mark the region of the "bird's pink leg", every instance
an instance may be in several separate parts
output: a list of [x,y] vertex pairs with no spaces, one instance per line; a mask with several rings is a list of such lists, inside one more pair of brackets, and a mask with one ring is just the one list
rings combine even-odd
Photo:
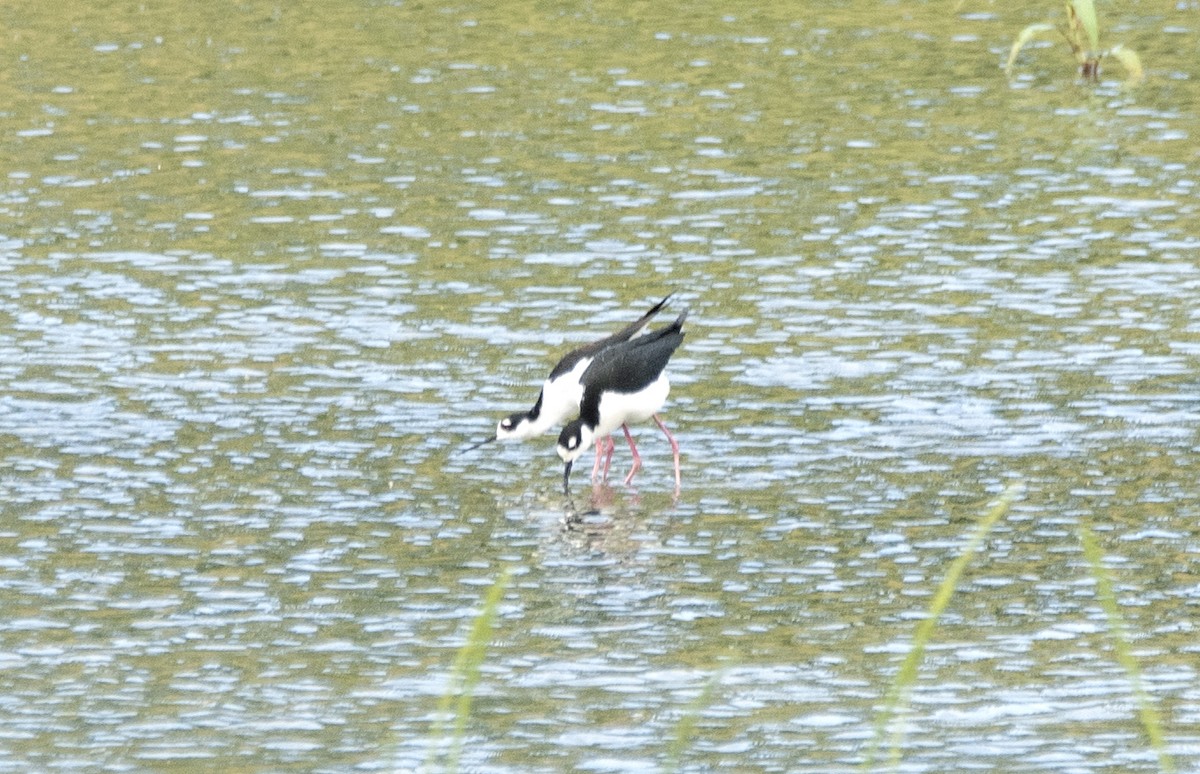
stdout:
[[600,450],[604,444],[604,439],[600,438],[596,438],[596,461],[592,463],[592,481],[595,485],[596,476],[600,475]]
[[607,479],[608,468],[615,448],[615,444],[610,436],[598,437],[595,442],[596,455],[592,473],[592,482],[595,483],[600,470],[600,464],[601,458],[605,456],[605,450],[607,447],[607,460],[603,469],[603,480]]
[[636,448],[633,442],[630,431],[627,425],[623,423],[622,429],[629,444],[632,453],[636,453]]
[[679,447],[677,441],[669,431],[657,414],[652,416],[654,421],[667,437],[672,448],[674,461],[674,468],[676,484],[676,493],[680,492],[681,484],[681,476]]
[[602,455],[602,451],[604,444],[604,438],[597,438],[595,441],[595,459],[591,479],[593,483],[595,482],[600,468],[600,462]]
[[615,442],[613,441],[611,435],[608,438],[608,448],[604,466],[603,467],[602,481],[607,481],[609,472],[615,449]]
[[631,434],[626,424],[622,426],[625,436],[629,444],[633,460],[633,464],[627,476],[624,481],[624,485],[629,485],[637,471],[642,467],[641,459]]

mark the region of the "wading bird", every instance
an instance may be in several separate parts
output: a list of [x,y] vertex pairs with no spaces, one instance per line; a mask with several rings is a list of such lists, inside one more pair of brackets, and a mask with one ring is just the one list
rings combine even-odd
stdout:
[[565,463],[564,491],[569,492],[569,477],[573,464],[596,439],[606,438],[618,427],[623,427],[633,455],[633,465],[624,483],[628,485],[642,465],[627,424],[653,419],[666,436],[672,448],[677,494],[681,485],[680,463],[678,443],[657,414],[666,401],[670,388],[665,369],[670,358],[683,340],[682,326],[687,316],[685,310],[670,326],[606,349],[597,355],[579,379],[583,390],[579,417],[565,426],[558,439],[557,452]]

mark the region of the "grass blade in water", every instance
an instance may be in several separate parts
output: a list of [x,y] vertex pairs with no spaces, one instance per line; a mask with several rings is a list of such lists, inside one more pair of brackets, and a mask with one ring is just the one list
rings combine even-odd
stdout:
[[473,690],[479,679],[480,667],[485,657],[497,613],[512,576],[512,568],[506,568],[489,589],[465,643],[459,650],[451,671],[449,685],[438,706],[431,741],[430,756],[425,767],[425,771],[432,771],[440,750],[445,747],[446,721],[451,715],[452,705],[454,723],[448,749],[444,755],[445,771],[456,772],[471,708]]
[[666,762],[663,770],[667,772],[680,770],[680,760],[683,752],[693,735],[702,710],[709,705],[725,670],[718,670],[706,683],[700,694],[691,702],[686,707],[683,714],[676,723],[674,737],[667,751]]
[[1157,754],[1161,771],[1172,774],[1176,771],[1164,741],[1157,711],[1143,687],[1139,665],[1131,649],[1126,629],[1108,572],[1104,565],[1102,554],[1091,531],[1085,524],[1081,524],[1079,530],[1083,551],[1096,584],[1098,599],[1106,617],[1117,659],[1128,675],[1138,708],[1139,718],[1152,746]]
[[[875,733],[863,765],[866,770],[873,766],[879,742],[892,722],[902,702],[906,703],[917,676],[917,669],[938,622],[954,593],[963,572],[990,531],[1007,512],[1024,487],[1020,482],[1014,482],[1007,487],[980,520],[959,557],[954,560],[934,596],[924,618],[918,625],[914,633],[912,647],[901,666],[889,690],[885,705],[876,723]],[[901,737],[901,727],[898,723],[892,735],[890,756],[893,768],[898,768]]]

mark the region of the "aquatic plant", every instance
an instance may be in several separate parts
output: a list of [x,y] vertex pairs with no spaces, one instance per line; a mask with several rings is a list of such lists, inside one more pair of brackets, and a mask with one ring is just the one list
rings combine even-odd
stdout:
[[1104,51],[1100,47],[1099,24],[1093,0],[1066,0],[1065,7],[1067,22],[1065,29],[1046,23],[1036,23],[1024,28],[1013,42],[1005,68],[1006,75],[1011,77],[1014,62],[1022,48],[1033,38],[1046,32],[1059,31],[1068,43],[1079,66],[1082,77],[1092,81],[1098,80],[1101,59],[1110,55],[1121,63],[1127,72],[1127,83],[1135,83],[1142,80],[1144,74],[1140,60],[1136,52],[1119,44]]
[[[980,519],[960,555],[952,563],[934,595],[924,617],[914,632],[912,646],[891,685],[876,723],[875,732],[862,766],[863,770],[873,770],[879,745],[890,726],[892,730],[889,750],[890,768],[899,770],[903,724],[894,719],[906,707],[921,659],[942,614],[956,590],[963,572],[992,528],[1006,513],[1024,488],[1019,481],[1009,485]],[[1095,584],[1097,598],[1105,616],[1117,661],[1128,675],[1138,710],[1139,721],[1158,758],[1159,768],[1165,774],[1174,774],[1176,768],[1165,743],[1158,714],[1143,686],[1139,665],[1132,652],[1124,622],[1102,554],[1088,525],[1080,524],[1079,533],[1083,553]]]
[[1156,751],[1160,770],[1166,774],[1173,774],[1176,770],[1163,738],[1158,714],[1142,684],[1140,669],[1130,646],[1124,622],[1102,554],[1091,531],[1086,524],[1080,524],[1079,531],[1083,552],[1096,585],[1097,596],[1106,618],[1117,660],[1127,673],[1138,708],[1139,719],[1152,747]]
[[[1009,484],[980,519],[961,553],[951,564],[944,578],[938,587],[924,616],[914,632],[912,647],[902,664],[889,690],[884,707],[877,719],[874,737],[863,765],[863,769],[871,769],[879,743],[903,703],[905,707],[917,677],[917,668],[932,637],[941,616],[953,595],[963,572],[990,531],[1008,511],[1023,489],[1023,484],[1018,481]],[[903,724],[895,722],[890,747],[892,769],[898,768]]]
[[[436,712],[429,757],[423,770],[432,771],[439,757],[443,759],[445,771],[456,772],[471,708],[474,687],[478,683],[481,666],[485,656],[500,603],[504,596],[512,576],[512,567],[507,567],[500,575],[488,591],[464,644],[459,650],[452,667],[448,687],[441,699]],[[447,741],[446,723],[453,718],[453,728]],[[439,751],[447,747],[445,753],[439,756]]]
[[678,720],[675,727],[672,741],[667,749],[666,760],[663,770],[669,772],[680,770],[682,756],[693,736],[702,711],[710,704],[720,681],[724,673],[723,669],[714,673],[706,683],[703,689],[693,701],[689,703]]

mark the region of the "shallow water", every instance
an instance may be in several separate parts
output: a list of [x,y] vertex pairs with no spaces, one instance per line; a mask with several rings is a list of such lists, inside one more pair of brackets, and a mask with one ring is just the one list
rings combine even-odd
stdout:
[[[6,505],[0,528],[0,770],[408,771],[430,762],[448,745],[436,713],[481,600],[505,568],[513,568],[467,723],[460,769],[486,771],[852,771],[864,760],[888,689],[940,581],[989,501],[1016,481],[1024,491],[972,561],[925,655],[907,714],[900,771],[1158,772],[1077,535],[1081,523],[1097,532],[1142,676],[1179,771],[1199,766],[1197,400],[1200,221],[1196,191],[1195,9],[1183,4],[1159,16],[1110,16],[1104,35],[1140,51],[1151,76],[1138,90],[1076,83],[1061,45],[1027,50],[1010,85],[999,71],[1014,33],[1046,12],[1038,6],[911,5],[663,9],[602,4],[515,9],[369,4],[22,10],[7,19],[15,65],[0,76],[8,182],[0,202],[0,492]],[[552,440],[463,451],[506,413],[527,406],[559,353],[622,326],[668,292],[690,313],[665,418],[683,445],[684,491],[674,500],[668,447],[651,425],[636,430],[645,465],[634,486],[588,486],[583,465],[565,499]]]

